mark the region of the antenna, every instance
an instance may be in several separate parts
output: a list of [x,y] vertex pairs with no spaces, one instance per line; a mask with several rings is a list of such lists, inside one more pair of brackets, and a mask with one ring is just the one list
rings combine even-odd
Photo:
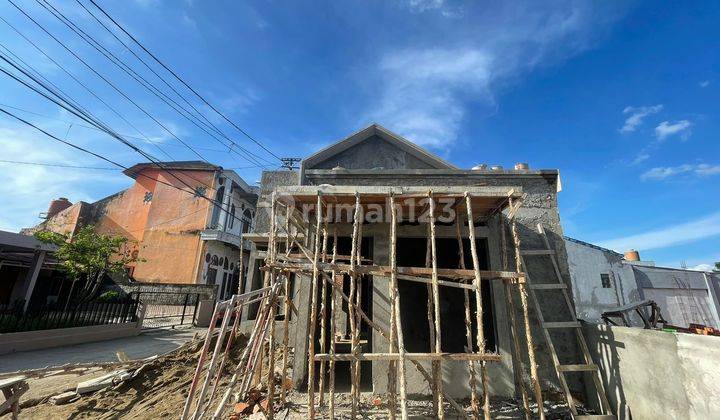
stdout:
[[289,157],[284,157],[279,159],[282,161],[282,167],[287,169],[291,171],[299,168],[296,164],[300,162],[302,160],[301,158]]

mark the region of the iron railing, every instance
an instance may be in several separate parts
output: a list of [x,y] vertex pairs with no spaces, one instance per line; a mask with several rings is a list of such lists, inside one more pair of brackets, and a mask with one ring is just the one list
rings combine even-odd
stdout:
[[145,309],[145,315],[143,321],[143,327],[148,328],[171,327],[188,324],[192,326],[201,295],[197,293],[166,292],[133,292],[134,299],[142,303]]
[[51,304],[29,309],[23,313],[23,300],[0,306],[0,333],[7,333],[77,327],[84,326],[118,324],[138,321],[138,308],[139,302],[135,299],[129,299],[119,302],[100,302],[94,301],[77,304],[72,304],[66,308],[63,304]]

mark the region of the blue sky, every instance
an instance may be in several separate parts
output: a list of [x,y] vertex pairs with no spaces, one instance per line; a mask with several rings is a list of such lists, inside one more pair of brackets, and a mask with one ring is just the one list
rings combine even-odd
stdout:
[[[528,161],[533,168],[559,168],[562,176],[561,215],[566,235],[622,251],[633,246],[644,258],[664,265],[693,267],[720,260],[720,161],[719,124],[720,62],[720,4],[713,2],[459,2],[434,0],[291,2],[271,1],[97,1],[217,107],[278,155],[302,157],[375,121],[465,168],[480,163],[511,165]],[[0,16],[19,29],[132,123],[131,128],[0,20],[0,42],[111,125],[150,152],[164,158],[157,145],[177,160],[198,158],[65,51],[5,0],[0,3]],[[132,182],[117,171],[23,165],[0,162],[0,229],[14,230],[35,224],[51,198],[93,201],[126,187]],[[262,171],[184,120],[78,38],[37,3],[25,1],[20,6],[161,121],[175,135],[194,146],[206,159],[236,171],[252,184]],[[60,136],[130,165],[143,158],[0,74],[0,106],[13,106],[17,114]],[[69,149],[4,116],[0,118],[1,160],[108,168],[108,164]],[[74,1],[52,2],[70,19],[153,82],[159,82]],[[272,158],[215,116],[206,112],[233,140],[273,162]]]

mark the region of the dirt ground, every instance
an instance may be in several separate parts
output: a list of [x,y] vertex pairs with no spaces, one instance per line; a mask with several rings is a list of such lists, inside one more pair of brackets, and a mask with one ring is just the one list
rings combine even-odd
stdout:
[[[29,381],[31,389],[35,389],[32,399],[22,399],[20,418],[26,419],[127,419],[178,418],[183,408],[188,389],[193,377],[203,341],[198,340],[177,351],[150,362],[147,368],[135,378],[126,381],[114,387],[107,388],[62,405],[55,405],[48,402],[49,397],[67,390],[73,390],[78,382],[77,378],[66,378],[65,388],[52,387],[42,396],[43,382],[52,379],[48,378]],[[240,336],[231,352],[231,361],[226,364],[226,372],[233,368],[244,347],[244,337]],[[93,376],[101,376],[105,371],[93,372]],[[57,382],[58,378],[53,376],[52,381]],[[81,380],[86,380],[84,375]]]
[[[154,360],[137,377],[115,386],[79,398],[66,404],[54,405],[48,402],[49,397],[68,390],[73,390],[79,381],[102,375],[105,371],[97,369],[82,377],[67,375],[31,380],[30,385],[32,393],[31,398],[23,398],[20,419],[135,419],[178,418],[182,411],[203,341],[196,340],[169,354]],[[307,397],[305,393],[292,391],[288,395],[288,406],[282,407],[276,402],[276,419],[301,419],[307,417]],[[388,417],[385,396],[362,393],[358,417],[366,419],[382,419]],[[505,419],[522,419],[524,415],[520,407],[513,399],[493,399],[491,404],[492,418]],[[412,398],[408,402],[411,419],[435,418],[431,400],[422,398]],[[348,393],[338,393],[336,397],[336,418],[351,418],[351,401]],[[545,408],[548,419],[571,419],[566,405],[546,403]],[[244,336],[240,338],[231,353],[232,361],[226,365],[225,382],[230,376],[230,371],[235,365],[244,347]],[[452,407],[445,405],[446,418],[459,418]],[[327,417],[327,394],[325,406],[318,409],[318,417]],[[457,401],[466,408],[467,415],[472,418],[468,401]],[[265,418],[262,412],[248,417],[255,419]],[[228,419],[233,408],[230,404],[227,410]],[[9,418],[8,414],[1,419]]]

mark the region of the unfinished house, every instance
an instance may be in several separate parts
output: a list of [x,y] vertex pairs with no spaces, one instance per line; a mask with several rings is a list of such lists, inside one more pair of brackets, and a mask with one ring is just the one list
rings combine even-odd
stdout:
[[[433,395],[435,415],[441,417],[468,398],[477,414],[485,410],[488,396],[521,397],[525,406],[554,394],[564,396],[573,404],[589,385],[606,415],[610,412],[577,322],[568,290],[570,280],[557,203],[560,182],[558,170],[534,170],[521,163],[511,170],[494,167],[459,168],[378,125],[374,124],[302,160],[300,171],[263,172],[255,230],[245,237],[255,242],[244,290],[259,290],[282,278],[298,312],[289,311],[289,340],[295,351],[292,379],[297,389],[308,389],[310,417],[333,408],[334,392],[350,392],[354,413],[359,392],[388,393],[391,414],[397,406],[405,418],[406,398]],[[251,306],[244,315],[249,322],[256,318],[258,311]]]

